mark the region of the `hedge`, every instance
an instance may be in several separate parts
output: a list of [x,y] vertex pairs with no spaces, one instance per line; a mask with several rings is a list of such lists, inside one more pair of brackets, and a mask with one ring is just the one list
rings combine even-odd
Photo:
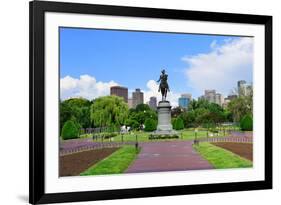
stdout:
[[63,126],[61,135],[64,140],[70,139],[74,139],[79,137],[79,129],[77,125],[74,121],[70,120],[68,120],[68,122],[67,120]]
[[178,130],[184,129],[184,122],[181,117],[177,117],[173,122],[173,129]]
[[241,130],[246,131],[252,131],[253,129],[253,120],[251,116],[250,115],[245,115],[241,120],[240,122],[240,126]]
[[157,126],[157,124],[156,120],[154,120],[150,118],[146,120],[144,124],[145,126],[144,130],[147,131],[152,131],[156,130]]

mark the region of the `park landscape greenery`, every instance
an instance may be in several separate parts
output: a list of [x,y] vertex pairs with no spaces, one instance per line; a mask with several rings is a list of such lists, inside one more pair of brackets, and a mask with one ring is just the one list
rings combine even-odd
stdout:
[[[62,140],[66,140],[78,138],[91,138],[96,142],[112,141],[117,142],[145,142],[150,141],[150,133],[157,129],[157,112],[145,104],[140,104],[135,108],[129,109],[127,104],[122,98],[115,96],[105,96],[90,100],[82,98],[72,98],[60,102],[60,135]],[[211,133],[218,137],[224,137],[226,129],[234,129],[244,131],[251,131],[253,127],[252,99],[251,96],[241,96],[230,101],[227,107],[224,108],[219,105],[202,99],[196,100],[192,100],[187,110],[180,107],[174,107],[171,112],[173,129],[177,130],[180,134],[179,140],[194,140],[195,134],[197,139],[209,137]],[[136,157],[140,150],[135,148],[135,146],[123,145],[115,152],[103,160],[85,170],[80,175],[114,174],[123,173]],[[194,145],[193,148],[215,168],[252,167],[252,162],[221,148],[206,142],[199,145]],[[121,133],[119,128],[125,125],[131,128],[131,132]],[[96,128],[99,132],[92,134],[84,133],[86,128]],[[225,126],[226,122],[231,122],[230,125]],[[174,140],[169,138],[161,140]]]
[[[60,134],[63,139],[69,139],[82,137],[84,128],[107,128],[105,132],[112,132],[120,130],[120,127],[124,125],[129,127],[133,130],[138,131],[143,128],[144,131],[149,132],[156,130],[157,124],[157,112],[149,107],[147,104],[140,104],[135,108],[129,109],[127,103],[124,102],[122,98],[115,96],[103,96],[90,101],[83,98],[74,98],[66,100],[60,102]],[[252,117],[252,96],[239,96],[238,98],[231,100],[226,108],[224,108],[217,104],[211,103],[206,100],[201,99],[197,100],[192,100],[189,105],[188,109],[184,109],[180,107],[176,107],[172,108],[172,121],[173,129],[180,130],[200,127],[213,132],[225,122],[232,122],[237,125],[242,130],[248,131],[252,130],[252,126],[253,122]]]
[[129,165],[136,157],[140,150],[141,149],[136,149],[132,146],[128,146],[128,145],[122,147],[108,157],[102,160],[96,164],[90,167],[86,170],[79,175],[83,176],[92,175],[111,174],[118,174],[122,173],[127,169]]
[[252,167],[252,163],[251,161],[241,157],[229,151],[211,144],[212,143],[204,142],[199,144],[201,145],[200,146],[196,145],[193,146],[202,156],[212,164],[214,168],[218,169],[233,168],[243,168]]

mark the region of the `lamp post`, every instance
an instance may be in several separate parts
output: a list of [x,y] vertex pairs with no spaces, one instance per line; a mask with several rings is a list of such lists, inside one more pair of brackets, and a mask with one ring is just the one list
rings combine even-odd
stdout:
[[197,134],[198,130],[199,129],[195,128],[194,133],[195,135],[194,144],[198,144],[199,142],[197,139]]
[[138,135],[135,135],[136,139],[135,146],[137,152],[138,149]]
[[102,146],[103,148],[103,142],[104,138],[103,134],[101,134]]

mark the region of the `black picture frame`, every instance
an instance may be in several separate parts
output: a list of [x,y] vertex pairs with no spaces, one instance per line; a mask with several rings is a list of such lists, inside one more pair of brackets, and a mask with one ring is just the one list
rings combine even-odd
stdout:
[[[29,202],[33,204],[99,200],[114,199],[176,195],[223,192],[251,190],[272,189],[272,16],[207,12],[163,9],[100,5],[56,2],[37,1],[33,1],[29,3],[30,20],[30,40],[30,54],[29,58],[30,64],[30,84],[29,88],[30,96],[30,105],[29,109],[30,121],[29,166]],[[109,15],[139,17],[144,17],[168,19],[195,20],[214,22],[220,22],[264,25],[265,29],[265,128],[265,180],[261,181],[254,181],[229,183],[211,184],[189,185],[160,187],[127,189],[116,190],[57,193],[47,194],[45,191],[45,163],[44,156],[45,150],[44,146],[45,116],[45,99],[44,44],[44,16],[46,12],[56,12],[69,13],[90,14]]]

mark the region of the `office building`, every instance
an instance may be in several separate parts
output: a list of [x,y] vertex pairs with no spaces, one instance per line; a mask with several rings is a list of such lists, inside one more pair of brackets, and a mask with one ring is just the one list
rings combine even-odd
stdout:
[[150,98],[150,99],[148,103],[149,107],[154,110],[158,109],[157,108],[157,98],[153,96],[151,97]]
[[216,94],[216,90],[212,89],[213,90],[205,90],[204,95],[198,98],[200,99],[204,99],[211,103],[215,103],[222,106],[223,102],[224,104],[224,99],[222,95],[223,94],[217,93]]
[[138,87],[132,94],[132,100],[133,108],[136,108],[137,105],[142,104],[143,104],[144,100],[144,96],[142,91],[141,93],[141,91]]
[[252,94],[252,85],[250,84],[246,84],[248,83],[244,80],[241,80],[237,82],[238,95],[241,96],[248,96]]
[[223,102],[224,102],[224,98],[223,97],[220,93],[216,93],[215,98],[215,102],[213,102],[222,106]]
[[129,108],[133,108],[133,99],[132,98],[128,98],[128,106]]
[[118,96],[123,98],[126,103],[128,103],[128,88],[119,86],[114,86],[110,87],[110,95],[113,95]]
[[204,99],[212,103],[215,103],[216,101],[216,90],[205,90]]
[[179,107],[187,109],[189,104],[191,100],[192,99],[191,94],[185,93],[187,94],[182,94],[180,98],[178,99],[178,103]]

